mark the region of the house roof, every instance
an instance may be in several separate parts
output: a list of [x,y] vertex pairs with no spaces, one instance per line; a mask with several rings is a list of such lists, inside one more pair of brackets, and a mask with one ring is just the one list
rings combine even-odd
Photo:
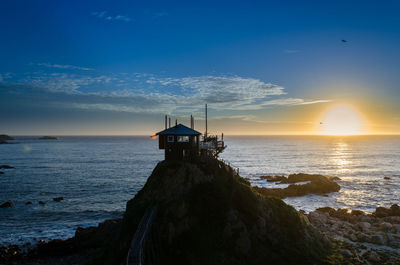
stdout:
[[164,130],[157,133],[155,134],[158,135],[184,135],[182,136],[189,135],[200,135],[201,133],[188,127],[181,124],[179,124],[177,125]]

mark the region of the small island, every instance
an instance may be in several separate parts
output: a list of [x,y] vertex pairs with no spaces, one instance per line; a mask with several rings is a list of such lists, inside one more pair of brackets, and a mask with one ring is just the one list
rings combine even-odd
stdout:
[[10,140],[14,140],[14,138],[10,137],[11,136],[5,134],[1,134],[0,137],[0,144],[8,144],[8,142],[6,141]]

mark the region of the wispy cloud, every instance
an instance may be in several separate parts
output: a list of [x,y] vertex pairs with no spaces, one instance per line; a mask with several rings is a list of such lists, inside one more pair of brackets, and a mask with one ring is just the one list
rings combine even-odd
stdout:
[[115,20],[115,21],[119,21],[130,22],[132,19],[129,17],[125,15],[118,14],[114,15],[110,15],[107,11],[103,11],[99,12],[95,11],[97,12],[92,12],[91,15],[96,17],[102,19],[110,21]]
[[301,51],[299,50],[289,49],[285,49],[283,52],[287,54],[299,53]]
[[169,15],[169,13],[162,11],[160,12],[154,12],[153,14],[153,18],[156,18],[165,17]]
[[28,90],[24,93],[33,93],[32,97],[36,94],[41,97],[45,94],[51,103],[66,108],[120,112],[161,113],[180,115],[188,113],[201,113],[204,103],[209,103],[210,107],[222,113],[227,113],[226,116],[236,115],[239,110],[241,115],[250,116],[252,112],[276,106],[289,106],[325,103],[331,101],[327,99],[307,99],[287,97],[284,87],[274,84],[264,82],[258,79],[238,76],[200,76],[175,78],[136,73],[104,74],[93,73],[89,74],[75,73],[45,73],[41,72],[28,74],[14,81],[21,84],[20,93],[24,94],[23,89]]
[[67,69],[77,70],[90,71],[94,70],[93,68],[83,67],[71,65],[52,64],[50,63],[37,63],[36,65],[50,68]]

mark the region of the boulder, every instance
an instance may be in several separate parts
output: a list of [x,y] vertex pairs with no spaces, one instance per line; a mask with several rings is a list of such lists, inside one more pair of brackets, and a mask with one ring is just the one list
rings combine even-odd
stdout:
[[325,212],[329,214],[329,215],[333,215],[336,211],[334,208],[328,207],[320,207],[322,208],[317,208],[316,211],[323,212]]
[[386,180],[390,180],[392,178],[385,176],[384,179]]
[[384,218],[382,217],[396,216],[400,216],[400,208],[397,204],[393,204],[390,208],[381,207],[377,207],[375,211],[374,213],[373,211],[373,215],[377,217]]
[[396,205],[398,204],[394,204],[390,207],[391,213],[391,215],[394,216],[400,216],[400,206]]
[[10,201],[8,201],[0,205],[0,208],[7,208],[12,207],[15,205]]
[[32,205],[34,203],[30,201],[29,201],[24,204],[26,205]]
[[60,202],[65,199],[62,197],[56,197],[52,199],[54,200],[52,201]]
[[391,224],[387,222],[383,222],[379,224],[379,230],[384,231],[388,231],[392,228],[392,224]]
[[359,221],[358,226],[360,229],[360,230],[364,231],[364,232],[369,230],[371,228],[371,224],[368,222],[360,222]]
[[385,245],[386,241],[384,236],[381,234],[376,234],[371,236],[371,241],[369,242],[375,244],[380,245]]
[[42,201],[39,201],[38,203],[43,206],[47,204],[46,203]]
[[370,251],[366,256],[366,259],[374,263],[376,263],[380,261],[380,258],[378,254],[374,251]]
[[358,216],[365,215],[365,212],[360,210],[351,210],[351,215]]
[[5,173],[0,171],[0,175],[1,175]]
[[390,209],[389,209],[382,207],[377,207],[374,213],[373,214],[374,216],[382,218],[383,217],[387,217],[391,215],[391,213]]

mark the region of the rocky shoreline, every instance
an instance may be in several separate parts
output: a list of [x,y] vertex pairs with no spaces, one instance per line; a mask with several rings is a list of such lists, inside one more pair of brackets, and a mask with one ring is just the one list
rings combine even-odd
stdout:
[[316,210],[307,214],[303,213],[307,220],[318,229],[337,242],[339,258],[344,262],[350,261],[354,264],[400,264],[400,208],[396,203],[389,208],[379,207],[372,213],[367,213],[359,210],[339,209],[335,209],[328,207],[319,208]]
[[[400,264],[400,207],[396,204],[389,208],[377,207],[373,213],[369,213],[358,210],[340,209],[335,209],[328,207],[319,208],[309,213],[300,212],[306,220],[330,239],[337,248],[332,258],[336,262],[342,262],[346,264]],[[77,229],[74,237],[66,240],[55,239],[48,242],[42,242],[24,252],[24,248],[30,248],[26,245],[22,246],[13,245],[0,247],[0,263],[17,265],[24,264],[32,265],[45,264],[86,264],[101,253],[102,249],[115,235],[121,226],[122,219],[112,219],[100,223],[97,227],[81,228]]]
[[47,242],[41,241],[36,246],[31,246],[27,244],[19,246],[18,245],[0,246],[0,264],[7,264],[20,265],[24,264],[29,265],[36,265],[57,264],[62,265],[85,264],[91,261],[96,257],[100,255],[102,250],[109,241],[113,238],[120,228],[122,219],[111,219],[100,223],[97,227],[79,228],[75,231],[75,236],[66,240],[55,239]]

